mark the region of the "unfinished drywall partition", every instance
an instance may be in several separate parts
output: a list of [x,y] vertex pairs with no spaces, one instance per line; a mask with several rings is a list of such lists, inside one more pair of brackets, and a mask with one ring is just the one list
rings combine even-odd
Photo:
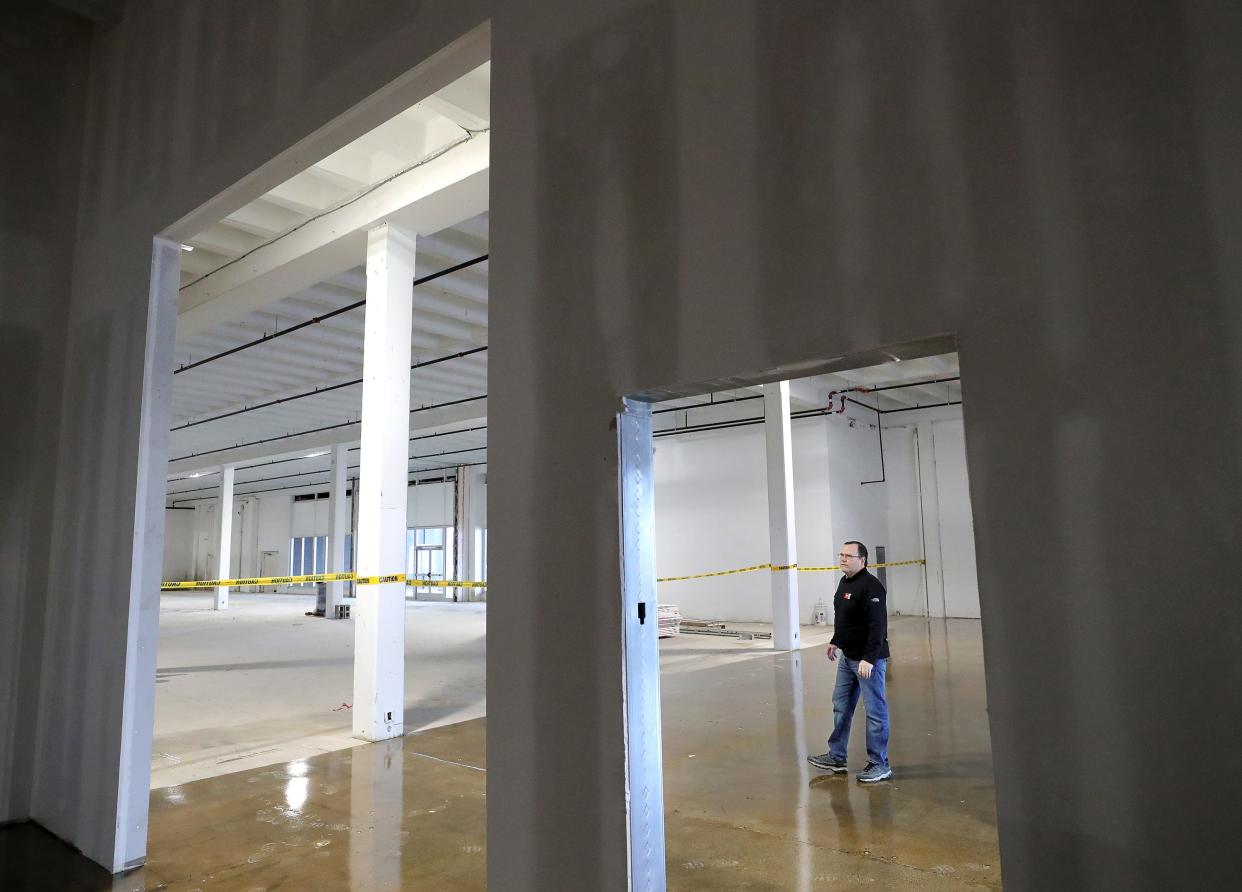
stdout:
[[[105,866],[117,871],[145,856],[148,760],[127,736],[134,700],[150,705],[155,671],[138,671],[135,657],[155,654],[162,525],[141,526],[135,508],[149,491],[162,490],[167,437],[166,406],[143,402],[150,388],[171,374],[171,354],[147,362],[148,335],[157,321],[151,313],[152,235],[162,232],[177,240],[286,178],[309,158],[322,157],[352,136],[328,125],[343,117],[367,130],[394,112],[373,98],[395,81],[408,88],[438,63],[423,64],[485,22],[490,4],[467,1],[437,8],[376,0],[344,6],[294,6],[268,9],[261,16],[241,7],[212,15],[200,6],[128,1],[121,23],[94,33],[79,213],[72,247],[53,248],[52,259],[74,270],[61,405],[67,422],[60,431],[56,468],[57,498],[49,550],[60,557],[57,585],[49,588],[32,799],[28,814]],[[476,32],[475,45],[486,54],[486,32]],[[132,730],[149,740],[150,724]]]
[[50,4],[30,4],[7,8],[0,43],[0,81],[5,99],[5,124],[0,130],[0,351],[0,410],[5,420],[0,436],[0,567],[4,568],[5,621],[0,626],[0,824],[29,817],[47,594],[49,579],[60,570],[64,555],[55,550],[50,539],[64,353],[65,326],[73,266],[69,248],[76,212],[89,37],[89,25]]
[[[545,0],[505,7],[494,26],[493,294],[490,404],[491,498],[493,601],[489,683],[489,870],[492,884],[514,889],[626,887],[625,847],[616,440],[609,428],[623,395],[697,382],[700,393],[739,373],[785,378],[886,346],[956,332],[970,404],[966,435],[975,519],[1004,878],[1015,889],[1228,884],[1235,872],[1224,841],[1234,805],[1211,791],[1242,784],[1242,717],[1231,635],[1242,622],[1242,602],[1231,596],[1242,538],[1242,471],[1238,459],[1242,318],[1242,190],[1229,146],[1238,144],[1242,23],[1232,3],[1124,7],[978,3],[932,6],[795,2],[774,5],[592,4]],[[1197,748],[1205,715],[1224,747],[1211,790],[1148,769]],[[1211,624],[1153,623],[1192,565]],[[1200,654],[1193,686],[1150,655],[1183,650]],[[1072,611],[1051,608],[1073,578]]]

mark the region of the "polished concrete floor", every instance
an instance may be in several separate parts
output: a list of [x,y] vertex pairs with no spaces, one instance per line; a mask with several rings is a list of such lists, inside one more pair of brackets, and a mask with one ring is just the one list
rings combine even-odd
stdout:
[[[352,732],[353,623],[305,616],[315,605],[315,594],[233,594],[228,611],[212,610],[213,594],[193,592],[162,593],[157,661],[156,710],[152,754],[152,788],[161,788],[219,775],[296,760],[359,745]],[[418,731],[480,717],[485,713],[485,603],[408,602],[406,612],[406,732]]]
[[[868,888],[873,889],[995,889],[1001,886],[978,622],[894,618],[891,625],[892,781],[871,787],[811,769],[804,756],[822,751],[831,722],[830,698],[834,666],[823,657],[823,630],[809,630],[804,651],[778,655],[750,643],[686,636],[662,644],[668,888],[680,890]],[[296,890],[481,889],[485,878],[485,720],[478,719],[418,732],[397,741],[348,749],[153,790],[148,866],[124,877],[110,878],[31,825],[0,831],[0,887],[7,889],[146,889]],[[865,761],[861,706],[850,751],[852,765]]]

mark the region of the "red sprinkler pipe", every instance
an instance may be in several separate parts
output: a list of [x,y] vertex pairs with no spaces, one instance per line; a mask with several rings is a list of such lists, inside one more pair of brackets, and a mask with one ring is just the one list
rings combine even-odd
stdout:
[[[867,393],[870,389],[863,387],[855,387],[842,390],[835,390],[830,392],[828,402],[827,411],[830,413],[840,414],[844,413],[846,400],[845,394],[852,392]],[[833,402],[837,395],[841,395],[841,400],[840,407],[833,411]]]

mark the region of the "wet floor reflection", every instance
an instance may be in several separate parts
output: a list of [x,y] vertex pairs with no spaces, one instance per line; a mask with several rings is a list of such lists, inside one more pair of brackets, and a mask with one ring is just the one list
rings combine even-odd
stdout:
[[[351,892],[400,888],[403,838],[403,793],[404,787],[403,740],[398,739],[355,748],[350,751],[351,775],[350,780],[351,832],[349,840],[349,871]],[[417,846],[417,840],[410,840],[408,845]]]
[[820,889],[829,886],[912,889],[1000,888],[994,797],[978,622],[894,618],[890,630],[894,654],[889,680],[894,781],[871,786],[858,785],[853,774],[865,764],[865,723],[860,703],[849,750],[850,775],[827,775],[805,763],[807,752],[824,752],[832,723],[831,695],[837,665],[826,660],[823,646],[808,647],[798,654],[745,659],[663,677],[669,888],[682,890],[748,888]]
[[[894,619],[889,629],[894,653],[889,675],[894,781],[865,788],[851,776],[822,774],[805,763],[807,752],[823,752],[832,721],[831,694],[835,669],[818,645],[796,653],[692,654],[662,677],[668,881],[672,890],[882,888],[931,890],[1000,888],[990,751],[986,718],[978,622]],[[485,882],[485,722],[474,720],[390,741],[152,791],[149,865],[115,880],[33,825],[0,830],[0,889],[143,891],[149,889],[296,890],[484,889]],[[859,715],[849,751],[852,770],[865,763],[864,723]]]

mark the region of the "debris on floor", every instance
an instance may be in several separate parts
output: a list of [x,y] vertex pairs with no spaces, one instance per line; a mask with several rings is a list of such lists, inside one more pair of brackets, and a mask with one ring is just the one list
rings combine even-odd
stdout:
[[659,604],[657,608],[658,620],[658,638],[672,637],[680,634],[681,616],[679,607],[675,605]]
[[771,632],[764,632],[733,629],[728,628],[725,623],[712,621],[699,621],[682,619],[680,623],[680,632],[687,634],[695,634],[722,637],[733,637],[743,641],[754,640],[769,640],[773,637]]

